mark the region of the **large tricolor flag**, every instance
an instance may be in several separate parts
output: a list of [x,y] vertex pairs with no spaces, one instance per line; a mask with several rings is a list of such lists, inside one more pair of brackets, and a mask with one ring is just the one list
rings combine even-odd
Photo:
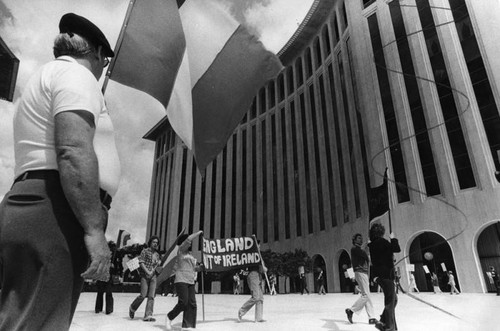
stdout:
[[186,0],[178,11],[174,0],[155,0],[141,1],[133,0],[131,4],[116,49],[117,55],[108,73],[110,79],[146,92],[159,100],[165,107],[170,124],[186,145],[194,153],[199,170],[204,169],[220,152],[248,109],[259,88],[281,71],[282,66],[277,56],[266,50],[262,44],[215,2],[206,0]]

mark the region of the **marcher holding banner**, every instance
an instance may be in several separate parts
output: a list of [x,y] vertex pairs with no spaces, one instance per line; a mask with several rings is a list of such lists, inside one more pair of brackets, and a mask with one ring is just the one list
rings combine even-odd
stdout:
[[[267,273],[267,269],[261,257],[260,259],[261,264],[256,266],[252,266],[248,268],[249,272],[247,278],[247,282],[251,292],[251,298],[244,303],[238,312],[238,321],[241,321],[243,316],[255,305],[255,322],[264,322],[263,317],[263,296],[261,284],[262,280],[261,273]],[[258,247],[259,241],[256,246]],[[260,250],[259,253],[260,256]]]
[[175,286],[178,297],[178,302],[174,308],[167,314],[166,321],[166,330],[172,330],[172,320],[176,318],[182,311],[183,313],[182,328],[195,328],[196,326],[197,307],[195,295],[195,286],[194,288],[196,273],[203,269],[203,265],[198,265],[196,260],[191,253],[192,245],[192,241],[202,234],[202,230],[190,235],[184,234],[180,236],[177,243],[178,247],[176,260],[174,268],[175,272]]

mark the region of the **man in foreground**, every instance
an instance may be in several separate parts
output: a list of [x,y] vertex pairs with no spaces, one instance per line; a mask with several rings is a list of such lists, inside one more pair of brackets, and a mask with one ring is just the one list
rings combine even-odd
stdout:
[[28,82],[14,115],[15,180],[11,189],[5,196],[0,206],[0,260],[1,265],[0,330],[65,330],[69,329],[85,278],[105,281],[109,278],[110,253],[105,236],[111,197],[117,190],[120,169],[113,134],[113,127],[98,82],[113,53],[106,38],[99,28],[83,17],[71,13],[63,16],[59,25],[60,33],[54,41],[53,52],[56,59],[42,66]]

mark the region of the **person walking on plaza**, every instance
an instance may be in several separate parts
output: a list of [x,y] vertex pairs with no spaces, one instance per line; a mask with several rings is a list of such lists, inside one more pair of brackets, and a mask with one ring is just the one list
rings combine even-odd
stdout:
[[139,272],[141,277],[140,282],[140,294],[132,303],[129,308],[129,317],[133,319],[136,311],[145,299],[147,298],[145,313],[143,321],[150,322],[157,321],[153,317],[154,299],[156,291],[156,280],[157,278],[156,269],[162,260],[158,251],[159,245],[159,238],[156,236],[152,236],[148,242],[148,246],[141,251],[139,258]]
[[167,314],[166,321],[166,330],[172,330],[172,321],[183,311],[183,315],[182,328],[196,328],[197,308],[195,293],[195,284],[197,272],[204,270],[202,265],[198,265],[196,260],[191,253],[193,240],[199,237],[203,232],[199,231],[190,235],[184,234],[179,237],[177,244],[178,248],[176,260],[174,265],[175,275],[175,286],[178,297],[178,302],[174,308]]
[[450,295],[452,295],[454,293],[458,295],[460,293],[456,287],[456,286],[453,273],[452,271],[448,271],[448,285],[450,285]]
[[409,278],[409,282],[408,293],[410,293],[415,292],[420,293],[418,288],[416,284],[415,278],[413,272],[410,272]]
[[319,268],[320,271],[317,278],[318,286],[318,294],[321,295],[321,294],[326,295],[326,291],[324,285],[324,276],[323,269],[321,268]]
[[276,282],[276,277],[274,273],[272,274],[271,274],[269,278],[270,288],[269,294],[272,296],[273,295],[277,295],[276,288],[275,290]]
[[305,273],[301,273],[300,275],[301,289],[301,295],[305,294],[304,293],[305,291],[309,295],[310,293],[307,286],[307,280],[305,276]]
[[263,300],[264,300],[261,286],[262,280],[262,273],[267,273],[267,268],[263,260],[261,258],[261,264],[257,266],[248,267],[247,283],[251,293],[251,298],[246,301],[241,307],[238,312],[238,321],[241,322],[244,315],[255,305],[255,322],[264,322],[263,317]]
[[233,276],[233,294],[235,295],[239,295],[240,282],[240,278],[238,273],[235,273]]
[[369,231],[370,243],[368,244],[372,266],[371,270],[374,278],[374,282],[380,285],[384,294],[384,308],[379,321],[375,323],[375,327],[379,330],[386,331],[392,331],[397,330],[395,314],[395,308],[397,304],[397,296],[395,292],[394,279],[394,265],[393,254],[401,251],[398,241],[391,232],[390,237],[390,242],[384,238],[385,231],[385,227],[378,223],[374,223]]
[[500,279],[498,275],[498,274],[493,266],[490,266],[490,270],[491,278],[493,282],[494,287],[496,288],[496,292],[497,296],[500,296]]
[[111,198],[117,191],[120,173],[118,156],[113,135],[113,128],[98,81],[114,53],[102,31],[86,18],[68,12],[60,18],[58,34],[53,42],[53,53],[56,59],[42,66],[29,80],[15,110],[13,120],[15,167],[15,179],[10,191],[6,193],[0,205],[0,260],[1,265],[0,330],[69,330],[85,279],[107,281],[109,277],[110,253],[105,235]]
[[370,295],[369,282],[369,278],[368,274],[369,270],[369,264],[370,260],[367,252],[368,246],[363,247],[363,238],[361,234],[357,233],[352,238],[353,247],[351,249],[351,256],[355,277],[359,287],[361,295],[351,307],[345,310],[348,319],[350,323],[354,323],[352,318],[354,313],[358,314],[364,307],[366,311],[369,319],[369,324],[374,324],[378,321],[374,317],[374,313],[372,301]]
[[435,272],[433,272],[431,276],[432,285],[433,285],[434,294],[438,293],[442,293],[442,292],[439,286],[439,281],[437,276]]
[[95,314],[100,313],[103,309],[103,297],[105,293],[106,304],[106,308],[105,310],[106,314],[111,314],[114,309],[114,301],[112,291],[112,289],[114,278],[120,276],[120,271],[119,267],[116,262],[116,245],[113,241],[109,241],[108,246],[112,254],[110,269],[110,277],[108,281],[97,281],[97,293],[95,307]]

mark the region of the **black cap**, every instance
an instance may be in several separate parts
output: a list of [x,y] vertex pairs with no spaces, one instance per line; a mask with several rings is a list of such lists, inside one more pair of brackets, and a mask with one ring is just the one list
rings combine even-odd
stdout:
[[85,38],[89,41],[97,46],[102,46],[103,52],[106,57],[114,57],[114,53],[110,46],[108,41],[103,33],[97,26],[87,19],[81,16],[77,15],[73,13],[67,13],[61,17],[60,21],[59,26],[60,33],[75,33]]

